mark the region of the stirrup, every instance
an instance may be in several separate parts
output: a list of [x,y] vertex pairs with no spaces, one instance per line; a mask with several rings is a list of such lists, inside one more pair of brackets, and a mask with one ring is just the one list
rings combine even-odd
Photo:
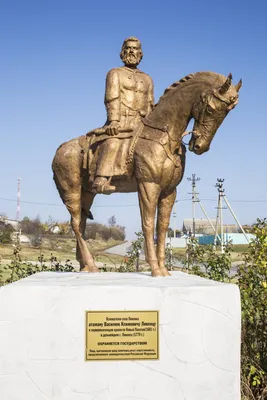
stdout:
[[[111,180],[107,180],[102,183],[100,182],[95,184],[93,183],[92,189],[92,193],[97,194],[107,194],[107,195],[115,192],[116,191],[116,187],[111,185],[109,185],[109,181]],[[97,178],[96,179],[97,181]]]
[[100,185],[92,188],[92,193],[97,194],[104,194],[108,195],[115,192],[116,191],[116,187],[115,186],[107,185]]

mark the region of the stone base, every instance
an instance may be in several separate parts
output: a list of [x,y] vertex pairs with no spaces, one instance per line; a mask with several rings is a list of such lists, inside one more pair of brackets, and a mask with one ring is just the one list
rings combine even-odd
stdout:
[[[0,400],[189,400],[240,400],[240,304],[238,286],[230,284],[222,284],[179,272],[173,272],[171,277],[152,278],[149,274],[125,273],[56,273],[44,272],[32,276],[1,288],[0,294]],[[85,361],[85,310],[159,310],[159,334],[160,356],[159,360],[114,361]]]

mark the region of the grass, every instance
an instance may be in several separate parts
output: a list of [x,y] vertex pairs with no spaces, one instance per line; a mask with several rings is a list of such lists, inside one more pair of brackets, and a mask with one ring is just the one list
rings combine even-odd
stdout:
[[[72,260],[76,260],[76,240],[73,238],[62,238],[58,237],[54,238],[49,237],[45,237],[42,242],[41,246],[37,248],[29,244],[21,244],[22,249],[20,255],[22,261],[38,261],[38,257],[43,255],[45,260],[50,260],[51,254],[55,257],[61,262],[65,262],[67,259]],[[110,240],[106,242],[99,240],[88,240],[87,242],[90,250],[93,256],[98,256],[107,249],[122,243],[121,241]],[[13,258],[14,245],[10,244],[0,244],[0,256],[3,263],[8,262]]]
[[173,256],[179,259],[180,259],[184,260],[186,257],[186,248],[173,248],[172,250]]
[[[246,244],[242,245],[233,245],[232,247],[233,251],[231,253],[231,257],[233,262],[236,261],[242,261],[242,257],[241,257],[243,253],[247,252],[248,248],[248,245]],[[173,248],[173,256],[181,260],[184,260],[186,257],[186,248]],[[218,245],[217,250],[219,253],[220,251],[220,249]]]
[[[59,263],[64,265],[67,259],[72,262],[76,261],[76,242],[75,238],[66,238],[50,236],[43,238],[41,247],[37,248],[29,244],[21,244],[20,258],[22,262],[33,262],[33,264],[37,263],[40,256],[42,256],[43,260],[49,263],[51,260],[51,256],[56,257]],[[105,254],[105,250],[122,243],[123,242],[112,239],[106,242],[99,240],[88,240],[87,242],[90,250],[96,261],[106,264],[114,270],[114,268],[119,268],[124,257],[117,255],[109,254]],[[0,244],[0,281],[4,282],[9,277],[10,273],[9,265],[14,257],[13,253],[15,246],[12,244]]]
[[100,254],[94,257],[97,262],[101,262],[105,264],[111,264],[117,267],[122,263],[125,257],[119,255],[113,254]]

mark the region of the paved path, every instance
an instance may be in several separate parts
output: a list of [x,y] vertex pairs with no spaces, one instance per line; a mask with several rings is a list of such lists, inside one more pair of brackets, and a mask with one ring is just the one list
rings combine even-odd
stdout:
[[118,255],[125,256],[127,252],[131,251],[132,249],[132,242],[130,241],[128,241],[122,244],[118,245],[117,245],[106,250],[105,249],[105,253],[115,254]]
[[[106,250],[105,253],[115,254],[118,255],[122,256],[126,256],[128,251],[129,252],[132,251],[132,241],[128,241],[124,243],[113,247]],[[140,257],[141,260],[145,260],[144,251],[142,250]]]

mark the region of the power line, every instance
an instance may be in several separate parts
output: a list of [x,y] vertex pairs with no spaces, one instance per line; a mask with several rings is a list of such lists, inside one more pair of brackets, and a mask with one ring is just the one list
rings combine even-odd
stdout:
[[[60,206],[60,207],[64,205],[62,204],[46,203],[40,202],[36,202],[30,201],[20,200],[20,203],[32,204],[43,205],[56,206]],[[16,202],[18,200],[6,198],[0,198],[0,200],[8,201],[12,202]]]
[[[65,207],[64,204],[49,203],[30,201],[20,200],[20,203],[30,204],[43,205],[61,207]],[[139,205],[137,204],[123,204],[121,205],[97,205],[93,207],[97,207],[102,208],[109,207],[136,207]],[[231,200],[231,202],[248,203],[267,203],[267,200]],[[0,200],[13,202],[17,202],[17,199],[1,198],[0,196]],[[188,201],[192,201],[192,198],[186,198],[184,199],[179,199],[176,201],[181,202]],[[214,202],[218,200],[216,198],[212,199],[205,199],[205,198],[201,200],[204,201],[212,201]]]
[[[231,200],[231,202],[246,203],[267,203],[267,200]],[[217,203],[217,199],[213,198],[215,199],[204,199],[206,198],[202,199],[202,201],[211,201],[215,202],[216,201]]]
[[[21,200],[20,203],[31,204],[41,205],[54,206],[61,207],[65,207],[65,205],[63,204],[50,203],[38,202]],[[120,204],[114,205],[98,205],[94,206],[95,208],[118,207],[137,207],[139,206],[138,203],[136,204],[126,204],[118,205]],[[0,196],[0,200],[14,202],[18,201],[14,199],[5,198],[1,198]],[[188,201],[191,199],[181,199],[178,201]]]

